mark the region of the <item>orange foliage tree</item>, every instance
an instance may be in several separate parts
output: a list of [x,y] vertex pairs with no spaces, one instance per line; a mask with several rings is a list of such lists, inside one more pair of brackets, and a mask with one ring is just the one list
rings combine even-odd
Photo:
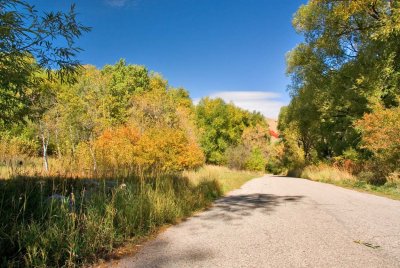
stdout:
[[158,172],[173,172],[200,167],[204,164],[204,156],[202,151],[198,145],[194,141],[190,140],[187,134],[183,130],[164,127],[165,128],[148,129],[141,138],[138,145],[139,154],[137,155],[136,162],[147,170]]
[[388,109],[380,108],[369,114],[365,114],[363,118],[357,121],[356,125],[361,132],[362,138],[362,147],[372,152],[377,165],[376,165],[384,175],[394,171],[400,167],[400,107]]
[[191,140],[185,131],[168,127],[147,129],[141,135],[137,127],[132,126],[121,126],[116,128],[105,130],[95,142],[97,160],[99,165],[103,171],[110,170],[116,170],[123,171],[132,170],[137,171],[137,170],[154,173],[160,172],[165,173],[181,171],[185,169],[191,169],[196,168],[204,164],[204,156],[202,151],[195,141]]
[[138,143],[140,139],[140,135],[139,131],[135,128],[131,126],[121,126],[119,127],[105,130],[98,138],[95,143],[96,153],[96,157],[98,161],[99,166],[101,166],[103,170],[112,169],[131,169],[135,167],[135,158],[138,154]]

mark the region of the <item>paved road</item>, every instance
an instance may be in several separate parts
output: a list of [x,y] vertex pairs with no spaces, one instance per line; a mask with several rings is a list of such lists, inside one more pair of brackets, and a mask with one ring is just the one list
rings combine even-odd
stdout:
[[156,239],[145,244],[136,256],[123,259],[118,263],[119,267],[400,267],[400,202],[381,197],[357,192],[325,184],[299,179],[274,176],[266,176],[249,182],[240,189],[232,192],[228,196],[217,201],[213,207],[162,233]]

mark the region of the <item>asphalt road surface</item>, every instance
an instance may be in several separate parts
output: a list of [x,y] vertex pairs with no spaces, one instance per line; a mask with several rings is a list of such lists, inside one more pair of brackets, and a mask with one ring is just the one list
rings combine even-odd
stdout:
[[400,202],[385,198],[306,180],[275,176],[266,176],[252,180],[215,203],[213,207],[190,218],[186,221],[168,229],[153,240],[145,244],[135,256],[124,258],[116,264],[120,267],[400,267]]

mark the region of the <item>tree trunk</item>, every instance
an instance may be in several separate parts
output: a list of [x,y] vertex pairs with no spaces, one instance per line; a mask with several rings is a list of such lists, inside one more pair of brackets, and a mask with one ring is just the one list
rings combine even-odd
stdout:
[[43,155],[43,166],[46,173],[49,171],[48,159],[47,154],[48,142],[50,142],[46,138],[43,132],[42,133],[42,139]]
[[58,128],[56,128],[55,131],[55,138],[57,153],[57,158],[60,159],[61,159],[62,155],[61,154],[60,142],[59,141]]
[[89,143],[89,150],[92,158],[93,164],[93,171],[96,172],[97,170],[97,163],[95,155],[95,149],[93,147],[93,143],[91,140]]

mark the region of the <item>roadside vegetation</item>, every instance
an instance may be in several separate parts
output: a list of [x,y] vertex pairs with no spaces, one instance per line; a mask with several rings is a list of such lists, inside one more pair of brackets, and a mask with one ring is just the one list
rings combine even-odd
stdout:
[[[293,23],[297,31],[304,35],[304,41],[287,55],[288,74],[292,79],[290,104],[281,110],[279,121],[280,141],[272,143],[267,120],[260,113],[243,110],[220,99],[204,98],[194,105],[187,89],[172,87],[161,75],[142,66],[130,64],[121,59],[100,69],[90,65],[81,65],[76,58],[80,49],[74,46],[76,39],[91,29],[77,22],[75,11],[40,13],[24,1],[9,0],[0,3],[0,111],[0,266],[74,266],[92,263],[127,242],[149,235],[162,226],[176,221],[206,207],[215,199],[265,172],[297,176],[375,192],[398,198],[400,186],[400,107],[400,7],[397,1],[333,1],[311,0],[296,12]],[[60,48],[53,44],[66,44]]]
[[174,223],[187,216],[210,205],[212,201],[221,196],[226,192],[238,188],[247,181],[262,174],[242,171],[233,171],[224,167],[206,166],[197,171],[187,171],[182,174],[168,175],[162,174],[149,177],[138,177],[133,175],[120,177],[100,178],[30,177],[19,176],[8,180],[0,180],[0,187],[2,199],[0,203],[0,214],[2,218],[0,226],[0,252],[2,266],[72,266],[92,263],[111,254],[116,248],[129,242],[132,243],[155,232],[164,225]]
[[265,173],[257,171],[234,170],[227,167],[211,165],[207,165],[195,171],[186,171],[182,174],[196,185],[205,182],[216,181],[219,185],[223,194],[229,193],[228,192],[239,188],[245,183],[250,180],[254,178],[263,176]]
[[[90,29],[77,22],[74,7],[67,13],[59,12],[40,13],[27,2],[10,0],[0,3],[0,32],[3,38],[0,47],[0,192],[0,266],[54,267],[86,265],[106,256],[125,243],[136,241],[157,231],[161,226],[172,223],[210,205],[212,201],[264,172],[269,136],[267,120],[260,114],[243,110],[220,99],[204,98],[196,107],[185,89],[172,87],[161,75],[149,70],[144,66],[129,64],[122,59],[113,65],[107,65],[100,69],[90,65],[82,65],[75,59],[80,49],[74,46],[76,39]],[[242,152],[244,156],[232,161],[229,152]],[[234,171],[222,166],[251,171]],[[67,45],[58,48],[54,43]],[[219,166],[205,166],[212,163]]]
[[[122,60],[99,71],[92,66],[83,66],[74,76],[76,81],[72,84],[64,84],[55,79],[38,84],[39,102],[27,107],[32,112],[18,121],[7,123],[3,121],[0,142],[0,194],[0,214],[2,218],[0,226],[0,264],[6,266],[72,266],[92,263],[110,254],[115,248],[156,232],[161,226],[172,223],[210,205],[212,201],[229,191],[239,187],[248,180],[261,175],[264,166],[256,165],[266,157],[258,152],[257,144],[268,140],[268,126],[264,117],[259,114],[245,111],[219,100],[204,99],[201,103],[217,103],[217,109],[227,109],[226,113],[206,123],[200,110],[208,112],[209,108],[195,107],[186,90],[172,88],[160,75],[150,72],[143,66],[129,65]],[[218,156],[218,165],[228,165],[226,149],[246,143],[245,149],[249,156],[243,160],[246,165],[240,167],[254,171],[236,171],[220,166],[203,166],[207,163],[216,163],[210,157]],[[219,127],[220,133],[208,140],[210,126],[219,120],[230,122]],[[258,141],[256,136],[250,141],[245,140],[247,136],[263,132]],[[233,115],[239,118],[232,120]]]
[[304,41],[287,54],[287,72],[292,82],[289,88],[292,99],[289,105],[281,110],[278,127],[282,140],[272,152],[275,156],[269,169],[276,173],[282,172],[287,174],[385,194],[398,199],[400,186],[400,107],[400,49],[400,4],[396,1],[333,1],[311,0],[306,4],[301,6],[294,16],[293,25],[298,32],[304,36]]
[[394,173],[387,177],[387,182],[384,184],[377,184],[374,180],[375,176],[374,173],[364,171],[354,175],[341,167],[336,167],[325,164],[321,164],[316,166],[308,166],[303,169],[300,175],[301,178],[303,178],[315,181],[334,184],[338,186],[375,194],[395,199],[400,200],[400,173]]
[[157,230],[161,225],[173,223],[180,218],[188,216],[193,212],[207,206],[222,193],[216,181],[203,181],[196,185],[180,175],[173,175],[148,178],[144,181],[137,177],[131,176],[122,178],[100,179],[69,179],[57,177],[36,178],[22,177],[0,181],[2,196],[0,211],[2,219],[0,226],[1,237],[0,246],[1,266],[53,267],[82,265],[91,263],[111,253],[115,247],[121,246],[126,242],[148,235]]

